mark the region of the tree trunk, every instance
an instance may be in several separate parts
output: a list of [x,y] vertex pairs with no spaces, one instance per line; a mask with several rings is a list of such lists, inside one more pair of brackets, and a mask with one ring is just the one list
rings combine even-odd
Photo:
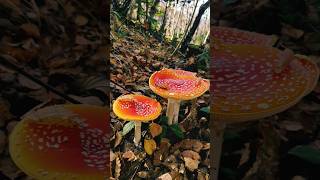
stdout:
[[188,46],[188,45],[191,41],[194,34],[200,23],[202,15],[203,15],[206,10],[209,6],[210,5],[210,1],[208,0],[207,2],[200,6],[198,14],[194,21],[194,22],[191,28],[186,37],[182,43],[180,50],[183,54],[185,52]]
[[170,5],[170,2],[166,2],[166,5],[163,19],[162,24],[159,31],[161,35],[162,34],[164,33],[165,35],[165,27],[167,19],[167,13],[168,5]]
[[192,13],[191,18],[187,18],[190,19],[188,23],[186,24],[186,28],[183,34],[183,36],[181,40],[176,47],[172,54],[172,55],[175,54],[175,53],[182,44],[182,43],[186,38],[187,33],[192,22],[195,12],[196,11],[199,0],[197,0]]
[[141,16],[140,15],[142,11],[142,7],[141,2],[142,4],[141,0],[137,0],[136,3],[137,1],[137,7],[138,5],[137,12],[137,19],[141,24]]
[[130,8],[130,7],[132,0],[126,0],[121,4],[117,2],[119,1],[115,0],[112,0],[112,3],[113,9],[123,16],[126,17],[127,14]]
[[146,4],[146,7],[145,17],[144,26],[147,31],[149,29],[148,25],[149,27],[148,20],[149,7],[149,3],[147,0],[145,4]]
[[155,0],[151,8],[150,7],[149,19],[149,23],[148,21],[150,29],[152,30],[152,20],[154,17],[157,11],[157,6],[159,5],[160,1],[161,0]]

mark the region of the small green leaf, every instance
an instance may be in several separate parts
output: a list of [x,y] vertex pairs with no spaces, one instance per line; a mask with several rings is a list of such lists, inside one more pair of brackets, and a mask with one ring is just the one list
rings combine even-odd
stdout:
[[206,107],[202,107],[200,110],[200,111],[205,113],[210,114],[210,107],[208,106]]
[[162,138],[166,137],[167,133],[167,129],[169,128],[165,125],[163,125],[162,128],[162,133],[158,136],[159,140],[159,142]]
[[174,124],[170,126],[171,131],[179,138],[182,138],[180,139],[184,138],[184,135],[178,124]]
[[221,168],[221,172],[222,176],[226,178],[227,179],[232,180],[236,180],[237,178],[237,172],[229,168]]
[[161,116],[158,123],[159,124],[163,125],[167,125],[168,123],[168,117],[166,116]]
[[134,121],[129,121],[131,122],[126,123],[123,128],[122,132],[121,132],[123,136],[124,136],[132,130],[135,126],[135,125]]
[[290,154],[294,156],[296,156],[304,160],[314,164],[320,164],[320,151],[313,148],[309,146],[307,146],[299,145],[289,150],[288,154]]
[[230,132],[229,133],[228,131],[224,133],[224,141],[230,141],[239,140],[240,139],[240,135],[238,133]]

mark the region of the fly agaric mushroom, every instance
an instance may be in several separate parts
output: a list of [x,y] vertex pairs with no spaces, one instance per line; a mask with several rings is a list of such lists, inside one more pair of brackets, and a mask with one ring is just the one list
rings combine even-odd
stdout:
[[217,48],[213,47],[212,66],[213,79],[212,80],[213,103],[214,133],[215,137],[213,146],[215,151],[213,155],[213,167],[216,172],[213,176],[217,179],[221,149],[223,138],[223,133],[226,123],[234,123],[259,119],[270,116],[285,110],[294,105],[304,96],[312,90],[315,86],[319,76],[319,71],[317,65],[306,58],[306,57],[294,55],[274,48],[268,47],[248,45],[221,45]]
[[209,80],[203,79],[196,76],[196,73],[191,72],[182,70],[167,69],[163,69],[154,73],[153,73],[149,79],[149,86],[153,92],[165,98],[168,98],[168,104],[166,114],[168,118],[168,123],[169,125],[173,124],[178,123],[178,119],[180,104],[181,100],[190,100],[199,97],[209,89]]
[[258,33],[241,30],[234,28],[225,27],[217,26],[211,26],[211,37],[215,40],[221,41],[222,43],[227,44],[248,44],[264,46],[270,47],[274,45],[276,42],[278,38],[274,35],[266,35]]
[[135,145],[138,145],[141,139],[141,122],[145,122],[156,119],[160,114],[162,109],[160,103],[156,101],[156,100],[149,97],[147,97],[143,95],[131,94],[127,94],[129,95],[124,95],[117,98],[113,104],[113,112],[120,118],[124,120],[130,121],[134,121],[135,123],[135,128],[134,141]]
[[25,115],[22,121],[17,124],[10,136],[9,150],[12,158],[16,165],[28,175],[34,178],[43,180],[56,179],[66,180],[75,179],[87,180],[91,179],[104,180],[110,175],[109,156],[109,120],[107,108],[89,105],[56,105],[43,108],[29,113]]

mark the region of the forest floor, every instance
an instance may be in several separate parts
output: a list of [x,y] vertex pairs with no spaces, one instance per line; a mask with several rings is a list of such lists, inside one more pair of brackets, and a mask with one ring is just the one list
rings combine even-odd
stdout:
[[[294,179],[292,180],[316,179],[320,179],[320,123],[319,119],[320,111],[320,87],[319,83],[313,92],[301,100],[298,104],[284,112],[257,122],[231,126],[226,130],[221,163],[220,178],[224,180],[250,179]],[[297,54],[307,55],[312,60],[320,65],[320,55],[319,50],[320,36],[319,1],[305,1],[301,0],[291,1],[282,0],[274,1],[258,1],[246,0],[240,1],[236,0],[234,1],[225,1],[223,8],[219,10],[220,15],[220,25],[239,28],[244,30],[253,31],[265,34],[275,34],[280,38],[279,45],[283,47],[291,49]]]
[[1,28],[0,57],[0,148],[0,180],[26,179],[31,180],[32,178],[27,176],[15,165],[10,156],[8,148],[9,142],[8,138],[15,125],[21,120],[21,116],[36,107],[38,108],[56,104],[70,103],[68,101],[27,78],[4,62],[5,59],[18,66],[31,76],[37,79],[79,102],[87,104],[93,104],[103,106],[107,101],[106,88],[107,90],[106,77],[105,57],[107,57],[107,45],[103,43],[104,30],[101,28],[105,22],[103,17],[99,14],[102,4],[97,1],[97,4],[85,1],[36,1],[23,1],[17,0],[13,1],[0,1],[1,17],[0,24]]
[[[209,154],[210,144],[209,117],[208,110],[210,94],[208,92],[194,101],[183,101],[180,110],[179,125],[168,126],[165,122],[165,107],[161,116],[151,123],[157,130],[150,128],[150,124],[146,123],[142,125],[142,141],[144,145],[140,147],[136,147],[133,142],[133,127],[129,127],[129,123],[119,119],[111,111],[111,124],[113,132],[113,136],[111,140],[112,156],[111,155],[113,179],[154,179],[158,178],[163,179],[194,179],[205,180],[209,178]],[[157,99],[164,108],[166,105],[166,100],[153,93],[148,84],[148,79],[153,72],[166,68],[194,69],[196,61],[196,57],[185,58],[180,55],[170,55],[175,49],[168,44],[161,43],[144,31],[133,27],[124,25],[119,19],[113,18],[111,29],[111,39],[113,44],[110,56],[111,100],[115,100],[118,96],[132,92],[139,93]],[[150,148],[147,140],[151,138],[150,134],[155,133],[161,129],[161,134],[154,138],[156,144],[154,153],[149,154],[146,153]],[[199,77],[209,78],[209,74],[202,70],[197,71]]]

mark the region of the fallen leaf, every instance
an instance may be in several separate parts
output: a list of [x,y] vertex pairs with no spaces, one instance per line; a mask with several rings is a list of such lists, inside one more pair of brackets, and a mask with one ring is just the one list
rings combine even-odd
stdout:
[[116,147],[121,143],[122,139],[122,137],[123,137],[121,132],[117,132],[115,136],[115,142],[114,147]]
[[194,170],[198,169],[199,162],[198,160],[194,160],[194,159],[188,157],[184,157],[183,159],[185,163],[185,165],[189,171],[193,172]]
[[88,22],[88,18],[82,15],[77,15],[79,16],[76,16],[75,20],[75,24],[79,26],[83,26],[87,24]]
[[133,161],[137,159],[137,158],[134,153],[130,150],[126,152],[121,156],[125,159],[128,159],[128,161]]
[[288,131],[298,131],[303,129],[303,125],[299,122],[295,121],[283,121],[280,123],[280,127],[287,130]]
[[162,175],[157,178],[157,180],[172,180],[172,178],[170,174],[171,173],[166,173]]
[[159,124],[155,123],[151,123],[149,126],[150,134],[151,132],[152,137],[155,137],[161,134],[162,132],[162,128]]
[[186,157],[194,159],[195,160],[200,160],[201,159],[200,155],[196,152],[191,150],[186,150],[182,152],[181,155],[184,159]]
[[156,143],[153,139],[147,140],[149,139],[145,139],[144,142],[144,147],[145,151],[148,155],[152,155],[153,153],[156,149]]
[[250,156],[250,151],[251,153],[250,149],[250,145],[249,143],[245,143],[244,145],[245,147],[242,151],[240,160],[238,166],[238,167],[242,165],[248,161]]
[[29,23],[25,23],[27,24],[23,24],[19,27],[24,31],[25,31],[27,35],[35,37],[40,37],[40,33],[39,29],[36,25]]

